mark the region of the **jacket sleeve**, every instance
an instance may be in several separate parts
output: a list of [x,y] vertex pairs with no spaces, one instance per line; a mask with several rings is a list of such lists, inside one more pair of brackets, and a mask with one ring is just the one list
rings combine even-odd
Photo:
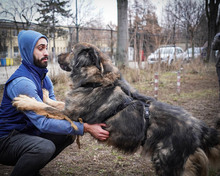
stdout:
[[[74,124],[78,127],[78,131],[75,131],[71,126],[69,122],[65,120],[59,120],[55,119],[47,118],[44,116],[39,115],[32,111],[24,111],[24,113],[30,120],[41,132],[46,133],[61,134],[68,135],[66,134],[77,135],[83,135],[84,128],[82,123],[78,122],[74,122]],[[29,79],[24,77],[20,77],[15,79],[7,86],[7,93],[9,97],[13,100],[16,97],[21,94],[27,95],[31,97],[33,97],[38,101],[43,102],[40,98],[37,93],[37,89],[34,83]]]

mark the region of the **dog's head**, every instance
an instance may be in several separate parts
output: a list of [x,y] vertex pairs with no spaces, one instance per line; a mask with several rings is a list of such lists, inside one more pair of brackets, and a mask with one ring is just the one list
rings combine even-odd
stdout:
[[64,53],[60,54],[58,57],[58,64],[59,62],[61,68],[66,71],[72,71],[85,67],[94,66],[100,70],[102,74],[103,73],[114,72],[118,72],[118,69],[112,65],[111,60],[107,57],[109,56],[104,55],[98,48],[93,45],[86,43],[79,43],[75,45],[74,45],[71,51],[72,52]]

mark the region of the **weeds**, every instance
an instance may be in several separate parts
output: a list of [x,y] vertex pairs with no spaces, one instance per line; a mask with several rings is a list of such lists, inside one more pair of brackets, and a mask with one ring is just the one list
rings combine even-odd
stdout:
[[[150,65],[145,64],[143,69],[122,68],[121,72],[125,79],[131,84],[140,92],[150,96],[154,96],[154,74],[157,73],[159,74],[159,93],[158,97],[160,100],[164,100],[168,99],[167,96],[171,96],[173,101],[177,101],[183,97],[191,97],[206,96],[208,92],[197,92],[193,90],[193,86],[198,79],[204,79],[208,72],[212,71],[214,75],[215,69],[213,64],[204,64],[200,59],[196,59],[188,63],[183,64],[182,61],[175,62],[172,66],[164,65],[160,65],[156,64]],[[68,90],[69,86],[66,86],[69,84],[69,80],[67,72],[57,72],[56,68],[51,68],[51,79],[54,85],[57,99],[63,100],[65,96],[65,92]],[[177,94],[177,72],[180,71],[181,77],[181,84],[180,89],[184,88],[185,81],[192,83],[192,87],[185,88],[183,93],[181,89],[181,94],[179,97]],[[170,90],[172,92],[170,95]]]

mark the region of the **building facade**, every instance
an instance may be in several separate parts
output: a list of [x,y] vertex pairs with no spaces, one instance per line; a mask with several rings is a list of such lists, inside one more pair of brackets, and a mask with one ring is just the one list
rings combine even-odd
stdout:
[[[30,24],[26,25],[23,23],[15,22],[7,20],[0,20],[0,58],[9,58],[19,62],[21,61],[18,45],[18,35],[21,30],[25,29],[29,29],[38,31],[39,27],[37,24]],[[102,29],[84,28],[80,28],[78,31],[78,38],[80,42],[86,42],[94,44],[104,52],[108,54],[113,59],[116,51],[116,44],[117,32],[113,30]],[[76,28],[73,26],[57,26],[56,29],[55,38],[51,33],[45,34],[49,40],[48,44],[49,58],[50,61],[54,61],[57,59],[57,55],[64,52],[70,51],[72,46],[77,43],[76,40]],[[63,31],[60,34],[59,31]],[[54,47],[54,42],[55,44],[55,50]]]

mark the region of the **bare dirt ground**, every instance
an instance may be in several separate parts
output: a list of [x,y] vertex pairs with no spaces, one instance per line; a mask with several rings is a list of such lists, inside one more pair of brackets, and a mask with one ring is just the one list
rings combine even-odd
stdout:
[[[110,176],[155,176],[150,160],[140,156],[140,151],[131,155],[126,155],[112,148],[96,142],[90,135],[86,134],[81,139],[81,149],[78,149],[76,143],[74,143],[63,151],[60,155],[47,165],[40,173],[44,176]],[[158,100],[166,102],[175,105],[181,106],[190,112],[196,117],[205,121],[208,125],[213,127],[215,125],[215,121],[218,115],[220,119],[220,103],[218,95],[218,82],[214,66],[209,66],[209,67],[194,71],[190,71],[182,73],[181,82],[181,91],[180,95],[177,95],[176,90],[176,73],[172,72],[161,74],[159,77],[159,91]],[[139,91],[152,97],[154,94],[153,78],[140,82],[132,83]],[[13,167],[0,165],[0,176],[10,175]],[[63,99],[62,94],[59,93],[60,89],[55,89],[59,99]],[[210,175],[215,176],[220,174],[219,172],[215,172],[211,171]]]

